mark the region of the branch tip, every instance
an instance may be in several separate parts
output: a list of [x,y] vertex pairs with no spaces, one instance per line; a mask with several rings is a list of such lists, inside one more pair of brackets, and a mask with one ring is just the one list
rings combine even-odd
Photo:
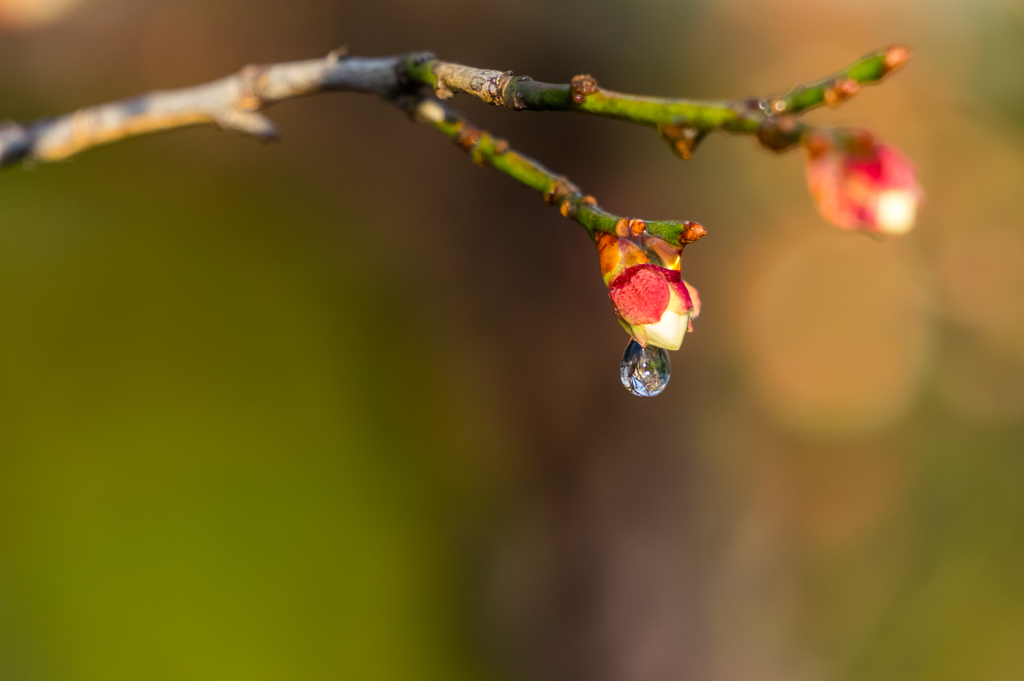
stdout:
[[679,237],[679,242],[685,246],[698,240],[707,234],[706,228],[694,221],[684,221],[684,225],[685,229],[681,233]]
[[887,47],[885,50],[884,63],[886,70],[885,76],[901,67],[912,57],[912,50],[909,46],[898,44]]

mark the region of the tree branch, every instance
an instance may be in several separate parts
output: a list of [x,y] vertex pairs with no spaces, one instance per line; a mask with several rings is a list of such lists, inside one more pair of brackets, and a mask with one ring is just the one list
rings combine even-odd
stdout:
[[202,85],[166,91],[156,91],[135,98],[86,108],[64,116],[23,124],[8,123],[0,128],[0,168],[22,160],[49,162],[63,160],[89,148],[139,135],[197,125],[213,125],[226,130],[233,130],[264,139],[277,137],[276,126],[258,111],[278,102],[327,91],[350,91],[377,94],[385,98],[394,98],[402,90],[398,69],[405,56],[374,58],[345,57],[336,50],[325,58],[261,66],[247,66],[236,74]]
[[154,92],[131,99],[86,108],[64,116],[22,124],[8,123],[0,126],[0,168],[22,161],[49,162],[64,160],[86,149],[139,135],[198,125],[211,125],[268,140],[278,136],[275,124],[259,112],[274,103],[323,92],[344,91],[374,94],[405,109],[415,119],[433,126],[470,152],[476,163],[493,167],[541,193],[549,203],[585,227],[590,234],[653,235],[683,247],[706,233],[700,225],[686,221],[646,221],[615,216],[598,207],[594,199],[538,162],[509,149],[508,144],[475,127],[445,105],[420,93],[421,87],[431,87],[442,100],[462,91],[487,103],[517,110],[564,111],[594,115],[654,127],[680,157],[689,158],[703,136],[718,130],[755,135],[764,146],[781,151],[798,143],[811,128],[797,121],[794,115],[827,103],[834,106],[855,94],[860,85],[877,83],[909,58],[909,48],[894,46],[869,54],[840,72],[775,97],[709,102],[627,95],[600,88],[590,75],[575,76],[569,84],[547,84],[523,76],[440,61],[428,52],[373,58],[347,56],[340,49],[321,59],[246,67],[236,74],[199,86]]
[[[679,156],[688,159],[701,139],[710,132],[718,130],[744,134],[757,134],[765,128],[789,128],[791,134],[797,127],[777,124],[778,114],[798,114],[825,104],[836,106],[856,93],[860,86],[878,83],[909,59],[910,48],[896,45],[868,54],[841,71],[807,85],[798,86],[779,96],[713,102],[631,95],[600,88],[592,75],[578,75],[568,84],[551,84],[534,81],[527,76],[514,76],[510,73],[475,68],[438,60],[428,53],[408,55],[405,67],[407,76],[416,83],[434,89],[439,98],[447,99],[457,92],[466,93],[487,103],[517,110],[574,112],[610,118],[655,128]],[[792,139],[786,148],[800,140],[791,135]],[[780,151],[776,143],[765,145]]]

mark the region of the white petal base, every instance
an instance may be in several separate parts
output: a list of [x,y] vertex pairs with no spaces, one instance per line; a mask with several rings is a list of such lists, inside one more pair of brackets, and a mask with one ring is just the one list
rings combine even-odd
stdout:
[[643,325],[646,336],[647,345],[652,345],[670,350],[678,350],[681,346],[686,332],[689,319],[689,315],[682,315],[667,309],[661,319],[655,323]]

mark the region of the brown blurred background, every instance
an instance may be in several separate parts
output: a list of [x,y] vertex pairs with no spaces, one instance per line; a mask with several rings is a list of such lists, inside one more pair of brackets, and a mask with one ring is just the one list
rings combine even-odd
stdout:
[[799,155],[773,156],[746,138],[713,137],[685,164],[647,129],[575,116],[507,112],[456,98],[469,117],[571,178],[616,213],[701,221],[710,235],[687,251],[683,271],[706,305],[661,398],[635,399],[618,384],[618,360],[627,339],[613,318],[586,234],[505,176],[476,167],[440,136],[370,96],[325,95],[272,108],[285,140],[269,146],[209,129],[189,130],[93,150],[68,163],[0,174],[0,679],[18,681],[234,679],[516,679],[614,681],[1014,680],[1024,678],[1024,14],[1017,0],[816,1],[638,0],[627,3],[437,0],[0,0],[0,118],[31,119],[157,88],[199,84],[247,64],[321,56],[343,43],[362,56],[429,48],[444,58],[560,82],[587,71],[613,90],[711,98],[767,94],[828,73],[886,43],[910,43],[917,56],[899,76],[814,120],[869,125],[917,161],[928,198],[915,233],[884,242],[831,229],[813,211]]

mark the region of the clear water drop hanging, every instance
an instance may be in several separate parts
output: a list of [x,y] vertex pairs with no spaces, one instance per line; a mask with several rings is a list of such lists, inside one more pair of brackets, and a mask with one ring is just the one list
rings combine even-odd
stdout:
[[631,339],[623,355],[620,370],[620,375],[623,386],[635,396],[652,397],[661,393],[670,381],[671,364],[668,351],[663,348],[651,346],[645,348],[635,341]]

